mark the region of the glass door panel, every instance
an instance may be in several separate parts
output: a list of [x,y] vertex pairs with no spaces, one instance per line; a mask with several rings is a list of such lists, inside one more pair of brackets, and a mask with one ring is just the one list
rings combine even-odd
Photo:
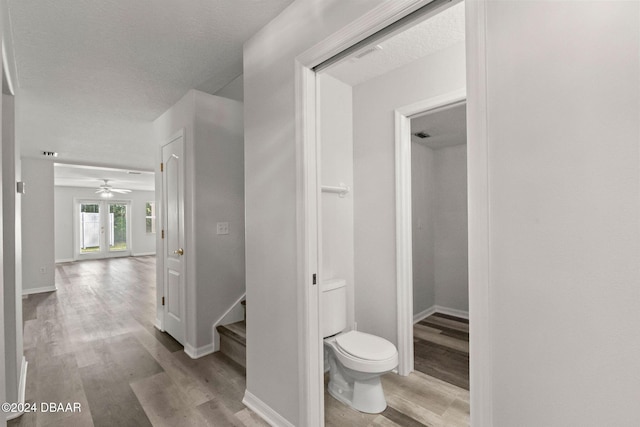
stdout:
[[80,203],[80,253],[95,253],[100,252],[101,246],[101,238],[103,230],[101,224],[100,204],[96,203]]
[[127,227],[127,205],[119,203],[109,203],[109,251],[123,251],[128,249],[127,234],[128,236]]

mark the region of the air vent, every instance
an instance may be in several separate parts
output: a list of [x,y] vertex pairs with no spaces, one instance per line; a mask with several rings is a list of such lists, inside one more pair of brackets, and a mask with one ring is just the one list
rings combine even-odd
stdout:
[[129,171],[126,173],[133,175],[140,175],[141,173],[142,172],[133,171]]
[[369,47],[358,53],[354,55],[355,60],[356,59],[360,59],[367,55],[368,55],[376,51],[382,50],[382,46],[378,45],[374,45],[374,46]]
[[415,136],[419,138],[424,139],[429,138],[431,135],[423,131],[422,131],[412,134]]
[[58,157],[58,153],[57,152],[49,151],[41,151],[42,155],[45,157],[53,158]]

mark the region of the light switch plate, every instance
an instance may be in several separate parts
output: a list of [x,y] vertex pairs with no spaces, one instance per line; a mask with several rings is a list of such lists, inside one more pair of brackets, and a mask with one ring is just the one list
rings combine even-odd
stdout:
[[229,234],[229,223],[227,222],[221,222],[217,223],[217,234],[220,235],[225,235]]

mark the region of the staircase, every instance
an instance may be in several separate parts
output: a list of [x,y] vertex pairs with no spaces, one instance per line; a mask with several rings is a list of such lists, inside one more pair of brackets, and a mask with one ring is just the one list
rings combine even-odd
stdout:
[[217,326],[216,329],[220,336],[220,351],[228,357],[242,366],[246,368],[246,301],[242,301],[242,304],[245,308],[245,320],[238,322],[225,325]]

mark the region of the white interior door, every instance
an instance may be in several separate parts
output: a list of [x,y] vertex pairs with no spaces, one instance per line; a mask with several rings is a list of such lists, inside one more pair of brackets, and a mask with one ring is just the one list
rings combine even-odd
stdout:
[[163,193],[164,243],[163,247],[164,267],[164,330],[184,345],[185,325],[185,286],[184,225],[184,139],[182,135],[162,147],[162,158],[163,166],[162,181]]

